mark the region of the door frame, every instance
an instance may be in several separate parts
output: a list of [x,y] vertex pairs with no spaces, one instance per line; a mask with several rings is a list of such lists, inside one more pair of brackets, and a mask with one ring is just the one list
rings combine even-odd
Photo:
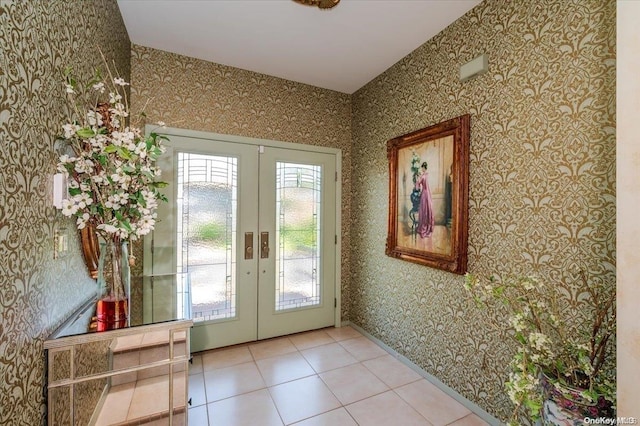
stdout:
[[166,127],[162,127],[148,124],[144,127],[146,136],[152,132],[167,136],[170,140],[172,136],[177,136],[193,138],[205,140],[213,142],[216,141],[253,145],[259,150],[261,146],[312,152],[317,152],[331,154],[335,155],[336,161],[336,170],[335,215],[336,233],[335,256],[335,272],[334,277],[335,281],[334,295],[336,303],[334,318],[334,323],[335,327],[341,327],[341,277],[342,229],[341,225],[342,199],[342,150],[337,148],[326,147],[296,143],[248,137],[185,129]]

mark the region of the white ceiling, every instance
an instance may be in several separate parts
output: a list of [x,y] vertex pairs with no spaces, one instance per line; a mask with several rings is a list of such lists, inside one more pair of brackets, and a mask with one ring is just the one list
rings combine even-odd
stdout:
[[480,0],[342,0],[334,9],[324,10],[285,0],[117,0],[132,43],[175,53],[351,94],[438,33],[480,2]]

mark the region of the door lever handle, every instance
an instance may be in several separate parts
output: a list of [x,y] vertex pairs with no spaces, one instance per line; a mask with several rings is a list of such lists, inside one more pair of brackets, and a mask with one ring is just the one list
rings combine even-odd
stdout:
[[253,259],[253,232],[246,232],[245,235],[245,242],[244,246],[245,248],[244,259],[247,260]]
[[264,259],[269,257],[269,250],[270,252],[269,243],[269,233],[267,232],[261,232],[260,245],[261,249],[261,253],[260,257]]

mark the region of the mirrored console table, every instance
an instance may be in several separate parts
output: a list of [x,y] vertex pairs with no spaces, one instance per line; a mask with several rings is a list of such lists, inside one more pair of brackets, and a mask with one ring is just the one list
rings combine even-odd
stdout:
[[[164,275],[160,277],[143,277],[132,280],[132,289],[142,290],[131,295],[129,322],[126,327],[102,332],[95,331],[95,300],[89,301],[80,309],[43,344],[47,354],[48,425],[135,425],[151,423],[162,425],[187,425],[188,402],[188,366],[190,358],[189,339],[192,320],[188,318],[188,306],[183,299],[186,289],[180,286],[185,277]],[[162,315],[151,315],[149,299],[162,310]],[[134,311],[147,312],[142,315],[134,315]]]

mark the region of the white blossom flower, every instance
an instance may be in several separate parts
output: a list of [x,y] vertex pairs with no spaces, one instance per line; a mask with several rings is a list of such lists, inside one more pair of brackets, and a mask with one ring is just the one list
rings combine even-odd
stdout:
[[99,114],[92,110],[87,111],[87,123],[91,126],[95,126],[99,127],[102,126],[103,122],[101,114]]
[[86,158],[82,158],[75,162],[75,170],[79,173],[85,173],[90,174],[92,173],[94,168],[94,164],[92,160]]
[[70,84],[65,84],[66,92],[66,93],[71,94],[75,94],[75,92],[74,87]]
[[111,92],[110,94],[109,92],[109,101],[111,104],[115,104],[121,100],[122,100],[122,96],[120,94]]
[[538,286],[538,282],[537,278],[530,276],[529,276],[522,279],[522,285],[525,290],[529,291],[533,290]]
[[78,217],[76,222],[78,230],[79,229],[80,230],[85,228],[87,223],[90,218],[90,216],[88,213],[84,213],[82,216]]
[[538,300],[531,303],[540,310],[546,310],[547,308],[548,307],[546,302],[542,300]]
[[508,323],[514,328],[516,332],[520,332],[524,330],[525,330],[526,327],[524,315],[520,313],[517,314],[509,318]]
[[124,105],[120,103],[116,103],[113,108],[110,108],[109,111],[111,113],[112,117],[126,117],[129,115]]
[[89,142],[93,148],[94,153],[99,153],[104,149],[105,145],[105,139],[103,135],[96,135],[96,137],[89,139]]
[[62,214],[65,216],[70,217],[75,214],[78,210],[78,206],[70,199],[65,199],[63,200],[62,201]]
[[115,183],[123,183],[127,181],[128,177],[124,171],[123,172],[122,168],[117,168],[119,169],[116,169],[115,173],[111,174],[110,179]]
[[108,233],[113,234],[115,234],[118,230],[118,228],[110,224],[100,224],[95,227],[98,229],[103,230]]
[[116,77],[118,78],[114,78],[114,84],[121,86],[125,86],[130,84],[128,83],[122,78]]
[[103,82],[98,82],[92,86],[94,90],[98,91],[100,93],[104,93],[105,89],[105,86]]
[[83,192],[73,197],[75,202],[76,202],[81,209],[92,204],[93,203],[93,199],[91,198],[90,194],[86,192]]
[[120,194],[117,193],[109,197],[109,200],[113,202],[114,203],[120,204]]
[[68,123],[63,125],[64,135],[65,139],[70,139],[76,135],[77,130],[79,130],[80,126],[73,124]]
[[553,353],[551,349],[551,341],[547,335],[537,332],[531,332],[528,337],[529,343],[531,347],[548,357],[552,357]]

